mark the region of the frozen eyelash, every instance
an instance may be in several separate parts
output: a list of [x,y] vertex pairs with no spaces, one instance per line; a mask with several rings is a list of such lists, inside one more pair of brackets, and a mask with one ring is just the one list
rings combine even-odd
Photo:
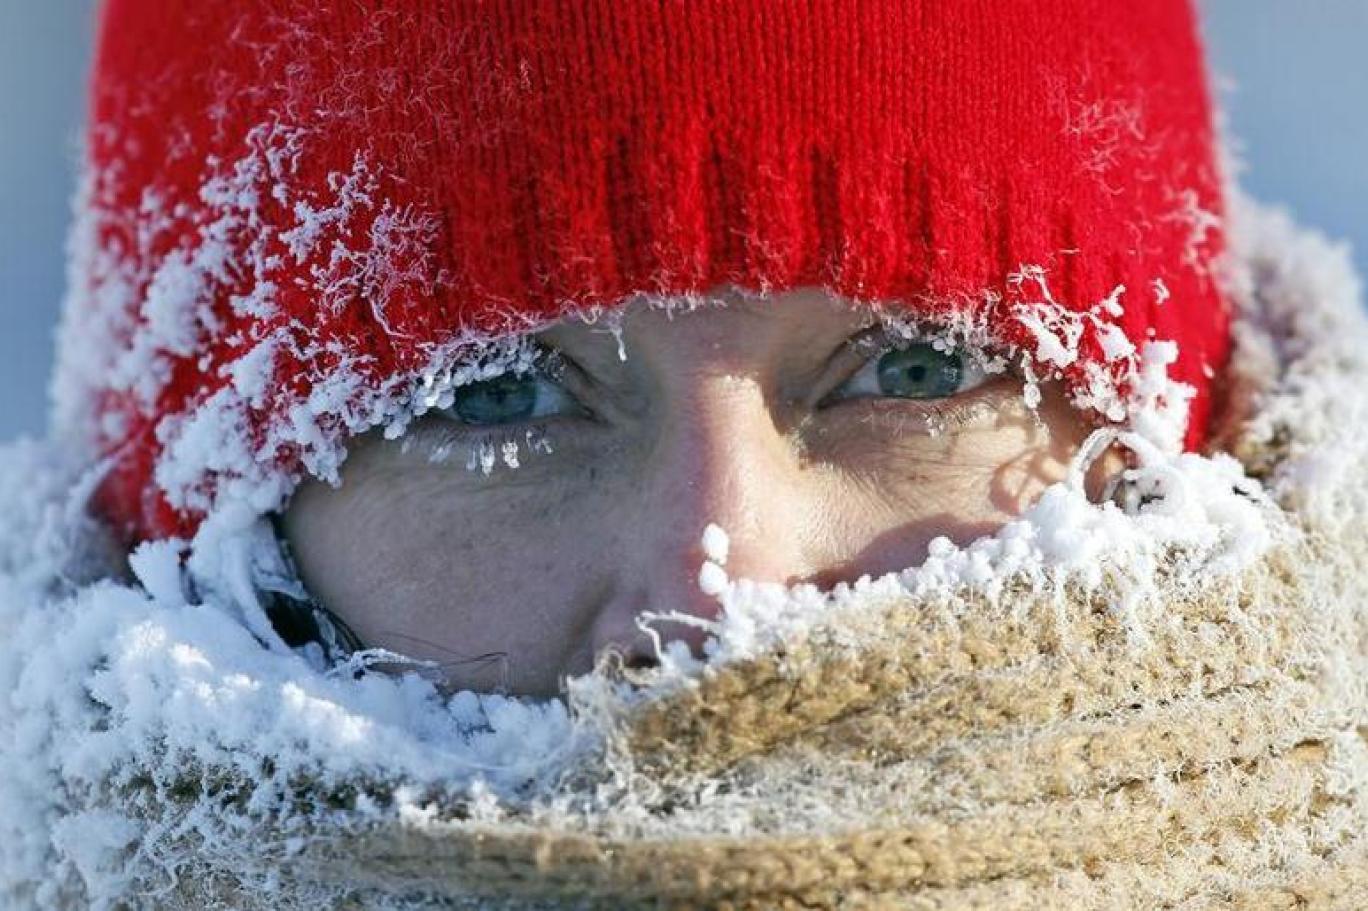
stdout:
[[917,403],[914,407],[905,402],[898,402],[885,406],[871,403],[867,406],[870,410],[861,418],[866,424],[899,434],[913,432],[933,437],[954,431],[974,421],[984,410],[993,407],[984,403],[949,404],[938,402]]
[[482,432],[481,436],[468,442],[466,471],[479,470],[485,477],[491,474],[500,463],[511,470],[521,467],[523,453],[551,454],[554,450],[544,430],[536,426],[501,431],[495,430]]
[[435,465],[443,465],[449,462],[458,451],[465,453],[465,467],[467,471],[479,471],[487,477],[500,465],[510,469],[520,468],[526,457],[535,454],[549,455],[555,451],[545,428],[536,425],[511,428],[490,428],[470,429],[452,425],[425,434],[412,434],[402,439],[401,452],[409,453],[417,446],[428,446],[427,463]]
[[849,340],[852,350],[869,356],[917,344],[928,344],[938,352],[957,354],[976,369],[985,374],[999,374],[1010,370],[1011,362],[1004,352],[990,344],[969,326],[932,324],[908,318],[900,314],[880,310],[874,313],[874,322],[866,329]]

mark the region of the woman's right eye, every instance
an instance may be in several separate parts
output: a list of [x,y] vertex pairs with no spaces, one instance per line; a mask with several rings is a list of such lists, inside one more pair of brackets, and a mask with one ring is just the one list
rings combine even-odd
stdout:
[[521,423],[547,417],[582,413],[583,409],[566,389],[543,373],[534,371],[508,372],[492,378],[463,385],[455,389],[452,403],[444,412],[449,419],[471,426],[494,426]]

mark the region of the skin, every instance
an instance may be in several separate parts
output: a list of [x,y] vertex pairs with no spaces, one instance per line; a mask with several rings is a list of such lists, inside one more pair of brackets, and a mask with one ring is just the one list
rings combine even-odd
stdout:
[[[562,677],[588,671],[605,650],[618,651],[632,667],[655,661],[649,638],[633,623],[639,612],[675,610],[711,619],[720,608],[700,590],[701,533],[712,522],[730,534],[729,576],[827,587],[916,565],[936,535],[965,544],[1020,514],[1047,485],[1061,479],[1090,425],[1052,388],[1034,412],[1023,404],[1020,380],[1002,373],[942,399],[849,393],[880,355],[875,320],[818,289],[804,288],[762,299],[719,289],[712,295],[727,306],[672,312],[633,303],[623,315],[620,341],[602,327],[571,320],[541,333],[538,340],[562,355],[554,380],[573,407],[526,424],[473,427],[451,412],[425,416],[398,442],[367,434],[352,446],[339,487],[309,481],[300,487],[280,523],[307,588],[368,644],[441,663],[447,685],[544,696],[558,694]],[[467,464],[482,440],[518,442],[518,468],[498,463],[488,474]],[[662,639],[683,639],[697,652],[705,634],[684,624],[661,623]],[[550,453],[526,445],[529,430],[545,436]]]

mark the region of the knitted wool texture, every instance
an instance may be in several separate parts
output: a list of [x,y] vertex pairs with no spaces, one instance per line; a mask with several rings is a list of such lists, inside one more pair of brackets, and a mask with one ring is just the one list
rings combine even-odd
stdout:
[[260,512],[278,507],[304,472],[334,478],[346,437],[411,412],[457,362],[489,355],[488,341],[531,330],[563,315],[617,307],[632,295],[701,293],[724,283],[768,292],[809,284],[933,320],[975,320],[1038,377],[1063,376],[1079,404],[1117,420],[1143,344],[1153,337],[1180,345],[1171,375],[1194,390],[1185,442],[1196,447],[1207,424],[1209,375],[1226,359],[1228,315],[1209,270],[1222,248],[1220,191],[1200,49],[1188,0],[801,0],[496,0],[492,2],[204,0],[169,14],[158,0],[107,0],[92,85],[87,179],[74,238],[72,276],[56,389],[58,427],[110,460],[101,498],[106,514],[136,539],[189,533],[226,498]]
[[[569,694],[584,724],[606,732],[607,751],[577,756],[559,773],[501,797],[396,775],[385,764],[317,752],[320,730],[349,715],[317,689],[308,715],[325,721],[283,742],[239,711],[237,702],[270,679],[244,680],[228,651],[175,622],[157,623],[133,591],[121,595],[138,627],[101,641],[125,657],[83,652],[96,590],[6,617],[14,621],[16,697],[0,713],[0,729],[45,734],[3,738],[15,756],[51,750],[47,776],[0,781],[0,802],[44,810],[6,816],[4,895],[18,906],[282,909],[794,909],[1314,909],[1344,911],[1368,907],[1368,582],[1362,516],[1368,507],[1368,321],[1346,256],[1272,215],[1248,213],[1230,399],[1216,443],[1263,483],[1218,501],[1219,535],[1167,549],[1156,565],[1098,555],[1106,574],[1088,584],[1086,572],[1012,582],[995,594],[974,585],[853,602],[775,647],[710,669],[689,686],[645,687],[646,699],[623,699],[595,672]],[[1231,546],[1250,510],[1279,531],[1257,557],[1222,570],[1215,556]],[[172,702],[221,703],[234,723],[189,730]],[[212,606],[178,607],[176,593],[160,591],[167,616],[216,614]],[[1142,524],[1180,506],[1161,497],[1124,521]],[[11,592],[61,590],[58,580],[22,587],[12,568],[0,580]],[[1170,481],[1212,460],[1173,456]],[[130,646],[149,676],[125,676]]]

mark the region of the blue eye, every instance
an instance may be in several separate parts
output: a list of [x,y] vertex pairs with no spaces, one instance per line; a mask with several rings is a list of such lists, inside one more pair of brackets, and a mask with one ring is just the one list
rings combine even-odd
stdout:
[[509,372],[492,378],[467,384],[454,390],[452,405],[447,409],[448,415],[461,423],[478,426],[488,426],[512,424],[554,415],[576,413],[579,409],[572,396],[556,382],[538,372]]
[[877,361],[876,370],[880,392],[884,395],[911,398],[938,398],[952,395],[959,390],[965,372],[963,362],[958,355],[940,352],[928,345],[915,345],[887,352]]
[[868,397],[888,397],[912,399],[935,399],[946,398],[979,385],[985,378],[980,370],[956,353],[941,351],[929,344],[916,343],[893,348],[871,359],[829,397],[834,400]]

